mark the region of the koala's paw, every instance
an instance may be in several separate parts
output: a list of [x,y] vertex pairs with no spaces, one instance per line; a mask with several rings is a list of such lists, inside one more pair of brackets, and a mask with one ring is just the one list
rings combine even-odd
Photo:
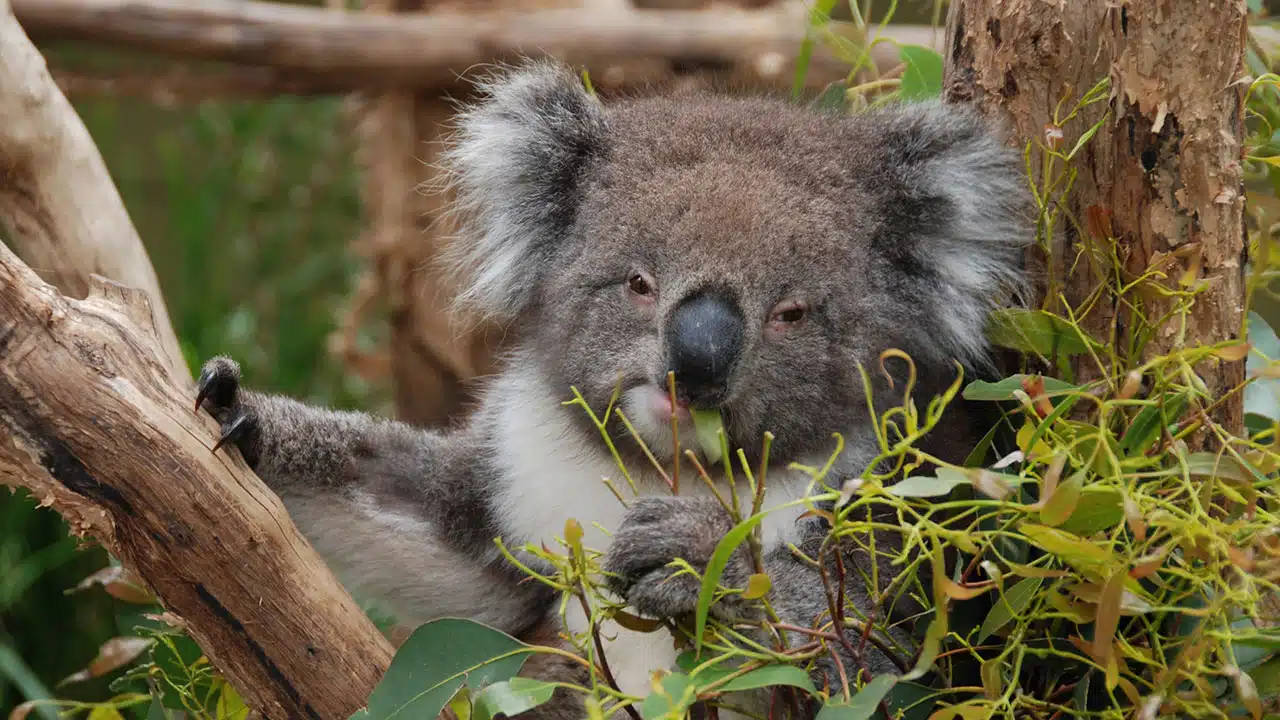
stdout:
[[[632,503],[614,537],[604,563],[610,588],[641,613],[651,617],[680,619],[695,612],[701,587],[701,580],[678,566],[668,566],[673,560],[682,559],[700,573],[704,572],[718,543],[732,527],[730,517],[714,498],[688,497],[641,498]],[[751,571],[749,559],[742,547],[734,554],[721,577],[720,584],[727,587],[742,587]],[[731,596],[712,606],[712,612],[721,618],[731,619],[739,615]]]
[[214,452],[229,443],[236,445],[252,466],[252,445],[258,429],[257,415],[244,403],[240,387],[240,370],[238,364],[229,358],[218,355],[206,362],[197,381],[197,392],[195,407],[197,412],[203,407],[220,423],[221,435],[212,448]]

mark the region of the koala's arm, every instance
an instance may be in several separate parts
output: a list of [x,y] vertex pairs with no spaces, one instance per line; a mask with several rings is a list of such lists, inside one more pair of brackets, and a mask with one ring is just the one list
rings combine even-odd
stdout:
[[[696,497],[667,498],[635,500],[611,545],[605,565],[612,587],[643,615],[672,618],[689,617],[695,610],[701,584],[690,575],[673,576],[677,571],[666,564],[679,557],[700,571],[704,571],[719,540],[733,527],[729,516],[715,499]],[[764,569],[771,579],[770,601],[782,622],[800,627],[830,629],[830,602],[821,570],[808,560],[815,560],[827,530],[824,520],[810,517],[799,522],[788,542],[765,548]],[[857,626],[843,628],[847,643],[830,643],[849,674],[864,666],[874,674],[901,672],[900,664],[909,664],[913,646],[908,633],[895,629],[866,642]],[[845,565],[844,590],[845,608],[845,618],[857,621],[870,617],[873,628],[885,625],[886,608],[877,607],[867,589],[865,556],[846,543],[839,558]],[[733,556],[720,579],[721,586],[743,588],[755,568],[745,543]],[[723,620],[752,619],[752,605],[731,594],[712,606],[711,612]],[[826,675],[825,682],[834,687],[840,683],[838,670],[827,656],[815,667],[815,675]],[[838,576],[836,553],[829,551],[823,555],[833,593]],[[791,630],[786,637],[793,648],[815,638]],[[883,586],[901,569],[889,567],[884,559],[879,577]],[[897,663],[881,648],[896,649]],[[800,549],[808,559],[795,554],[793,547]],[[824,678],[816,677],[820,687]],[[760,636],[757,641],[771,642]]]
[[234,443],[249,465],[282,500],[295,524],[348,587],[388,606],[402,622],[421,622],[444,616],[469,617],[515,635],[527,629],[547,600],[538,583],[523,583],[498,552],[492,540],[503,532],[492,522],[484,494],[493,484],[477,439],[465,431],[439,433],[360,413],[317,408],[287,397],[268,395],[241,388],[238,365],[220,356],[205,364],[198,382],[197,406],[209,411],[220,423],[222,434],[214,448]]

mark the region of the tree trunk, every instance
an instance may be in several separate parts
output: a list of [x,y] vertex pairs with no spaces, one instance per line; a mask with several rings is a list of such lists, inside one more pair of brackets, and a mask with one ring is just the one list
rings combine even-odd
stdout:
[[[1073,161],[1078,173],[1053,226],[1028,262],[1041,273],[1038,298],[1044,309],[1055,312],[1078,311],[1088,297],[1117,273],[1128,283],[1150,268],[1160,268],[1165,286],[1201,281],[1208,285],[1185,315],[1154,323],[1173,307],[1173,301],[1156,293],[1140,294],[1144,316],[1109,291],[1079,321],[1096,338],[1122,346],[1137,334],[1149,334],[1147,358],[1180,345],[1207,345],[1237,338],[1243,330],[1242,306],[1246,257],[1242,166],[1244,75],[1247,10],[1245,0],[1076,0],[1054,3],[1041,0],[953,0],[948,17],[944,93],[950,101],[974,101],[990,115],[1008,124],[1020,147],[1032,144],[1029,163],[1038,187],[1043,187],[1046,143],[1056,144],[1067,153],[1094,124],[1102,123]],[[1215,399],[1244,379],[1244,361],[1197,367]],[[1093,86],[1109,77],[1110,93],[1059,128],[1055,120],[1064,117]],[[1242,428],[1242,396],[1237,393],[1217,408],[1214,419],[1235,432]],[[1079,356],[1070,368],[1081,381],[1101,374],[1091,357]],[[1106,258],[1113,240],[1118,264]]]

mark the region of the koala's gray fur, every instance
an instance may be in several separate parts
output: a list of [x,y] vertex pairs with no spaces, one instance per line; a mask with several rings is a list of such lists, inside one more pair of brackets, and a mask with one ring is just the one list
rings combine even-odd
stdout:
[[[912,355],[920,374],[915,394],[919,406],[954,380],[957,359],[971,376],[989,366],[984,330],[988,312],[1022,284],[1020,250],[1032,237],[1019,159],[969,108],[930,103],[900,106],[844,118],[772,100],[703,96],[633,98],[604,105],[588,94],[572,71],[550,63],[533,63],[484,81],[485,100],[463,111],[447,160],[462,222],[449,259],[469,281],[460,299],[470,311],[514,322],[517,344],[468,424],[450,432],[427,431],[357,413],[331,411],[239,388],[239,369],[227,358],[211,359],[201,376],[200,397],[258,474],[281,496],[298,526],[350,587],[383,599],[408,623],[446,616],[471,617],[521,637],[544,633],[556,597],[506,563],[492,540],[500,536],[509,548],[542,541],[554,549],[569,517],[587,528],[586,545],[604,551],[617,590],[641,614],[679,619],[693,610],[699,586],[688,576],[672,578],[667,563],[679,557],[703,567],[730,521],[690,472],[675,499],[614,417],[610,429],[643,498],[624,508],[600,482],[606,476],[628,492],[600,436],[581,408],[563,406],[574,385],[600,414],[621,381],[620,405],[654,454],[669,467],[673,449],[667,423],[653,408],[675,345],[706,341],[715,381],[704,388],[723,412],[730,441],[757,466],[765,431],[773,432],[766,509],[803,495],[811,479],[788,465],[822,466],[834,448],[832,433],[841,432],[847,444],[828,484],[858,475],[877,452],[858,364],[869,370],[879,410],[901,401],[903,363],[888,361],[898,380],[892,389],[879,371],[881,351],[896,347]],[[819,570],[795,558],[787,542],[814,553],[826,530],[823,519],[775,511],[764,521],[772,604],[786,621],[808,627],[828,610]],[[665,635],[620,631],[607,653],[624,690],[647,695],[649,673],[675,657]],[[720,339],[672,335],[671,318],[693,296],[712,298],[712,314],[734,328],[729,355]],[[977,439],[969,410],[958,404],[932,439],[932,450],[953,461]],[[848,601],[864,613],[899,616],[918,608],[875,608],[859,573],[849,570]],[[892,660],[868,644],[859,659],[840,649],[845,667],[896,672]],[[752,570],[744,552],[729,565],[723,583],[740,587]],[[580,716],[564,698],[534,712],[540,717]],[[830,660],[818,664],[819,684],[839,685]],[[747,605],[726,601],[714,609],[722,617],[735,618]]]

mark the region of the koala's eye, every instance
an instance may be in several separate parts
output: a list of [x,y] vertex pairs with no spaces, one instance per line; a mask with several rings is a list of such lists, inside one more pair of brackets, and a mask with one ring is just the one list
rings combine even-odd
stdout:
[[769,325],[776,330],[786,329],[798,323],[804,319],[807,313],[807,306],[801,302],[793,301],[786,301],[775,307],[771,313],[769,320]]
[[644,273],[637,271],[630,275],[627,282],[628,289],[635,295],[643,297],[652,297],[656,292],[655,285],[651,277]]
[[784,325],[794,325],[804,319],[805,314],[808,309],[802,302],[796,302],[788,301],[773,308],[773,314],[769,316],[769,322]]

